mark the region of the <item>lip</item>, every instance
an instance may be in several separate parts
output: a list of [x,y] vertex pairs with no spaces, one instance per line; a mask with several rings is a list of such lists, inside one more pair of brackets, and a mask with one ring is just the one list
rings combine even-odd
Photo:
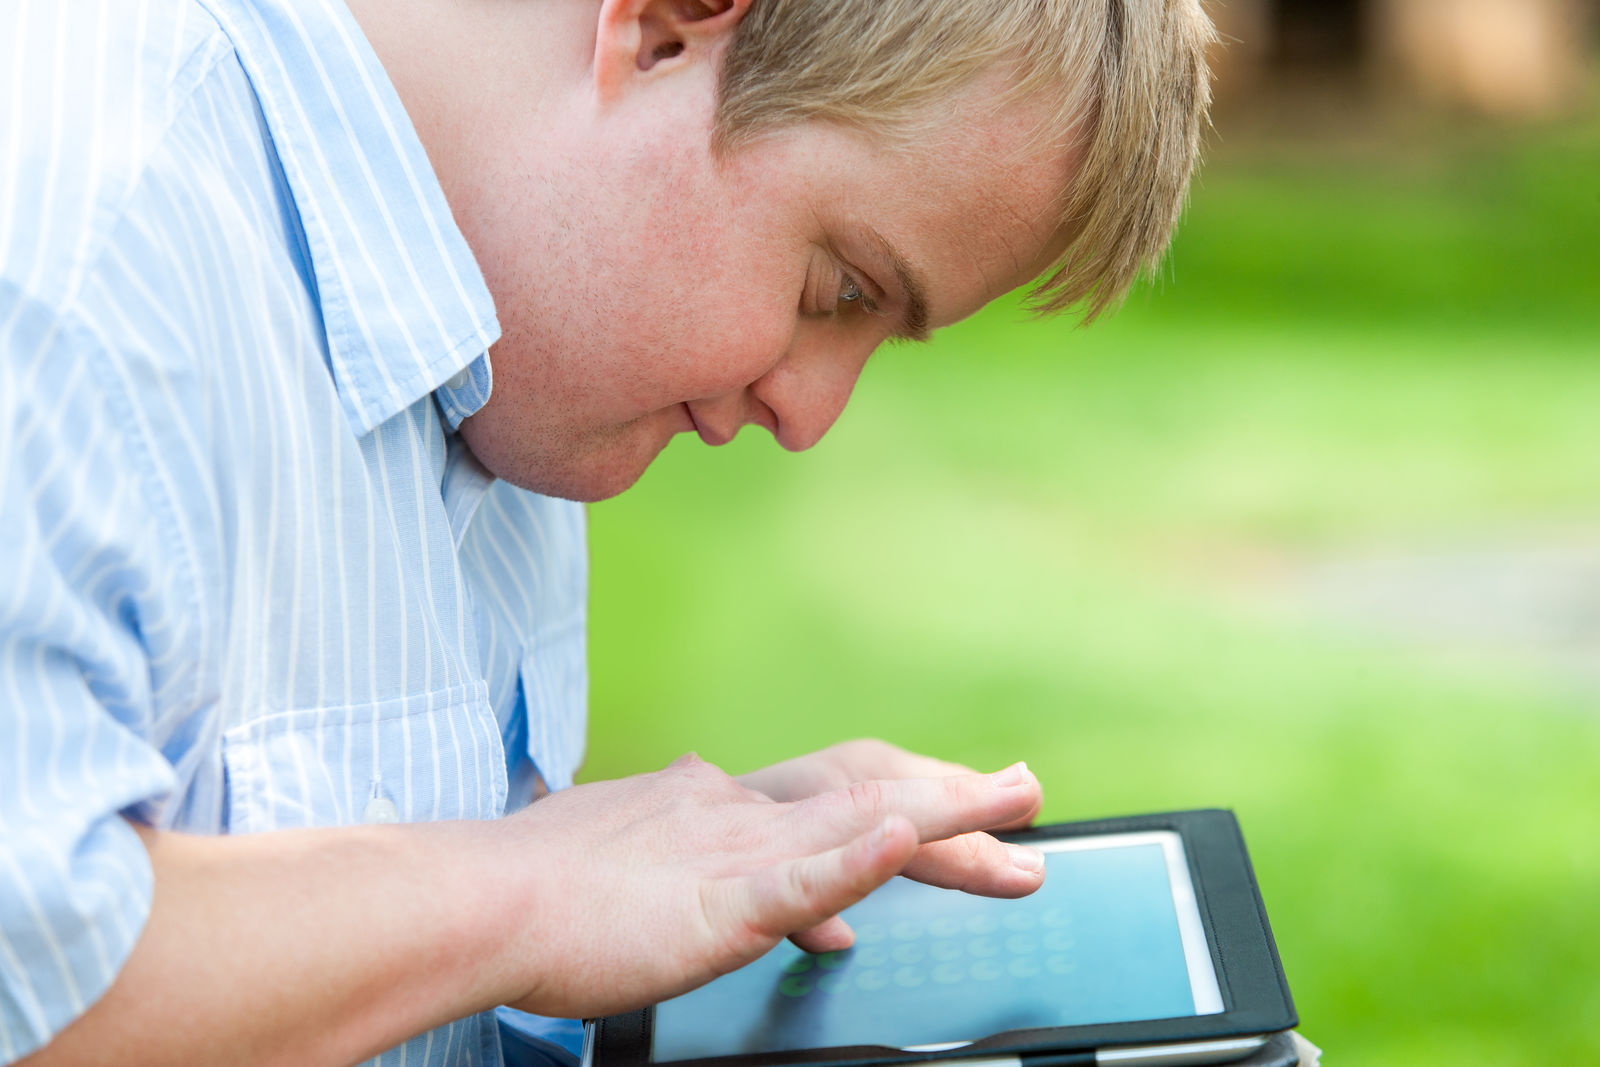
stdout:
[[703,442],[708,446],[717,447],[725,444],[732,439],[732,435],[722,436],[698,421],[689,402],[684,402],[682,406],[687,414],[693,428]]

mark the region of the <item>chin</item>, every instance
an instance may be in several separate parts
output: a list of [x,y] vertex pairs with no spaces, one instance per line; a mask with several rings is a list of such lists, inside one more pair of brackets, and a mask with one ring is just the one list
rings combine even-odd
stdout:
[[463,438],[482,464],[497,478],[542,495],[582,502],[593,502],[609,499],[632,487],[673,437],[671,429],[661,425],[661,418],[644,417],[600,433],[579,434],[527,434],[519,423],[488,407],[463,422],[460,430]]
[[498,478],[524,489],[547,496],[587,503],[597,502],[617,496],[637,483],[648,464],[606,464],[572,467],[562,464],[543,463],[498,465],[485,461],[484,465]]
[[505,477],[504,479],[522,488],[548,496],[586,503],[598,502],[617,496],[637,483],[644,471],[642,467],[637,469],[599,472],[563,472],[552,474],[531,471],[528,477]]
[[519,487],[548,496],[580,502],[596,502],[614,497],[635,485],[662,449],[661,445],[650,447],[614,447],[594,453],[518,454],[486,447],[468,439],[477,457],[494,476]]

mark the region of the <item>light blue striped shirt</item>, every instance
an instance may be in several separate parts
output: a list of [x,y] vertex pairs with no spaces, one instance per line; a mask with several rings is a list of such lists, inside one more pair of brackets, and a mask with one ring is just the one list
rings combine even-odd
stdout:
[[[0,1063],[42,1046],[107,990],[140,933],[152,896],[148,857],[119,812],[160,827],[212,834],[351,823],[393,812],[402,820],[489,819],[529,801],[539,776],[553,789],[569,785],[584,745],[586,565],[582,508],[493,481],[453,431],[487,399],[497,322],[488,293],[397,96],[339,0],[11,0],[0,8]],[[499,1063],[502,1055],[491,1013],[428,1032],[381,1059],[388,1064]]]

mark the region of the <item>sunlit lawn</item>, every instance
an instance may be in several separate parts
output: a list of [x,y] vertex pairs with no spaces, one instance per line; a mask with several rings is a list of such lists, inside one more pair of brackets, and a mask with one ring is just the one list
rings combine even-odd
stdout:
[[1046,784],[1050,820],[1220,804],[1239,811],[1306,1030],[1335,1064],[1445,1067],[1600,1062],[1600,697],[1571,692],[1516,662],[1429,659],[1297,611],[1283,578],[1316,561],[1387,544],[1428,545],[1480,534],[1600,533],[1600,125],[1592,122],[1534,132],[1472,131],[1435,150],[1356,147],[1275,153],[1230,145],[1205,175],[1165,283],[1093,329],[1029,322],[1010,304],[941,334],[933,346],[892,348],[873,361],[841,425],[811,454],[787,457],[754,431],[717,453],[680,438],[634,492],[593,509],[591,778],[651,769],[692,748],[734,771],[863,733],[989,768],[1025,756]]

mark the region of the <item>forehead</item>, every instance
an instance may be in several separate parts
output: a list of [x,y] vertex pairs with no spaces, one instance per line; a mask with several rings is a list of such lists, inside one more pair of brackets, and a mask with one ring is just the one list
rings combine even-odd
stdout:
[[970,122],[952,121],[947,141],[921,146],[924,158],[910,160],[911,176],[899,187],[903,195],[887,202],[893,216],[886,224],[896,229],[905,253],[941,282],[934,320],[940,324],[966,317],[988,302],[1038,277],[1063,251],[1062,210],[1075,170],[1075,157],[1046,141],[1038,140],[1036,126],[1015,114],[987,116]]

